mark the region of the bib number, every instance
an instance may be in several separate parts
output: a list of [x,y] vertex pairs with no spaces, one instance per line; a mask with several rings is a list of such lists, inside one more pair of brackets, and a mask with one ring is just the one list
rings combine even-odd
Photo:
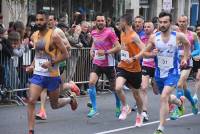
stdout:
[[173,67],[173,57],[162,56],[158,56],[158,67],[164,69],[174,68]]
[[105,60],[106,59],[105,55],[101,56],[98,55],[97,50],[95,50],[95,59],[98,60]]
[[47,60],[49,59],[35,59],[35,71],[42,72],[48,72],[48,68],[46,68],[46,69],[42,67],[42,64],[49,61]]
[[121,50],[121,60],[127,60],[131,57],[129,57],[129,52],[124,50]]

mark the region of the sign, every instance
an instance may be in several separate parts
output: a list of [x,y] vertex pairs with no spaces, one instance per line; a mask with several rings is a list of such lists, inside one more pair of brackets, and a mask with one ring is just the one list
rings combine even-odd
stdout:
[[171,11],[172,7],[172,0],[163,0],[163,9],[166,11]]

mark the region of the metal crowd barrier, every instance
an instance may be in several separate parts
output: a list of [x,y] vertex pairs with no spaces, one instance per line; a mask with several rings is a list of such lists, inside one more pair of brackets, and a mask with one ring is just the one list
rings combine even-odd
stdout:
[[[27,90],[29,86],[29,78],[31,78],[31,74],[29,74],[25,72],[25,68],[30,65],[33,60],[34,54],[34,50],[29,50],[28,52],[24,53],[22,57],[13,56],[11,57],[7,57],[1,50],[0,53],[0,97],[6,97],[10,100],[15,102],[18,104],[22,103],[23,105],[23,101],[21,99],[21,97],[25,95]],[[82,48],[80,49],[72,49],[71,52],[71,56],[70,58],[66,60],[66,64],[64,74],[65,78],[64,81],[66,82],[72,80],[76,83],[79,84],[84,83],[88,83],[89,78],[89,74],[91,70],[92,66],[92,62],[90,57],[89,48]],[[102,77],[99,81],[104,83],[105,81],[106,83],[105,77]],[[1,102],[1,98],[0,99]]]

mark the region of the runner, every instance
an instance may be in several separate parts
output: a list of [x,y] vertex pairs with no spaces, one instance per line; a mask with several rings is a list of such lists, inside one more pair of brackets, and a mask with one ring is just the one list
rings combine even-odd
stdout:
[[144,48],[144,45],[137,34],[132,28],[132,17],[130,14],[126,14],[121,17],[120,21],[120,25],[123,32],[121,34],[121,60],[118,65],[118,69],[116,83],[116,91],[119,97],[122,102],[122,106],[121,113],[119,117],[120,120],[125,120],[127,116],[131,111],[131,109],[127,103],[125,94],[123,90],[123,86],[124,86],[126,82],[128,86],[132,91],[133,95],[136,101],[136,104],[138,108],[138,111],[136,119],[136,126],[139,127],[143,124],[143,120],[142,111],[143,113],[142,106],[142,100],[139,93],[142,79],[142,76],[140,62],[138,55],[140,51],[140,50]]
[[159,26],[160,32],[154,34],[150,37],[149,42],[146,48],[141,52],[143,55],[143,52],[148,51],[155,47],[153,51],[153,53],[158,56],[156,56],[156,60],[155,79],[161,94],[160,103],[160,122],[158,128],[155,132],[154,134],[163,134],[164,132],[164,125],[166,121],[166,116],[168,115],[169,111],[169,103],[173,103],[177,105],[178,107],[179,112],[183,114],[184,111],[182,97],[181,99],[177,99],[174,95],[171,95],[178,81],[179,77],[179,71],[178,48],[178,44],[184,46],[184,56],[181,62],[180,66],[185,66],[187,63],[188,58],[189,54],[189,42],[185,36],[181,33],[175,32],[171,30],[172,16],[170,13],[165,12],[161,12],[159,15]]
[[[97,81],[101,74],[105,74],[107,77],[110,83],[111,89],[115,90],[114,89],[115,85],[115,79],[116,75],[115,70],[115,65],[114,54],[120,51],[120,45],[118,41],[118,39],[114,32],[109,28],[105,28],[106,24],[105,16],[101,14],[98,14],[96,18],[96,25],[97,29],[93,31],[92,32],[91,34],[93,39],[93,43],[90,52],[91,56],[93,59],[93,68],[91,73],[90,74],[89,87],[88,92],[92,106],[88,114],[89,119],[90,118],[94,116],[99,112],[97,112],[96,99],[96,88],[95,86]],[[116,103],[116,116],[118,117],[120,113],[120,101],[116,94],[115,93]]]
[[67,98],[59,98],[59,88],[61,81],[58,64],[62,61],[66,59],[69,55],[62,39],[58,33],[47,27],[48,18],[45,12],[43,11],[39,11],[36,16],[36,24],[39,30],[34,33],[31,38],[33,41],[35,48],[35,57],[33,62],[31,66],[27,67],[26,70],[28,72],[34,70],[33,76],[30,81],[31,82],[29,91],[28,108],[28,122],[29,134],[33,134],[34,132],[35,120],[35,105],[43,89],[47,89],[50,100],[51,106],[53,109],[57,109],[63,107],[68,104],[70,104],[72,109],[74,110],[76,109],[78,105],[75,97],[76,95],[75,94],[71,94],[71,96]]
[[[80,95],[80,91],[78,87],[73,81],[71,81],[68,83],[64,83],[64,76],[63,71],[64,73],[64,67],[63,67],[66,63],[66,61],[63,61],[59,63],[59,69],[61,76],[62,83],[60,87],[61,91],[64,92],[63,89],[67,89],[69,91],[75,92],[78,97]],[[48,26],[51,30],[52,29],[58,33],[61,37],[64,42],[65,45],[68,51],[70,50],[70,45],[66,37],[65,38],[65,34],[61,31],[62,30],[56,27],[57,22],[54,15],[49,15],[48,20]],[[40,109],[38,114],[36,114],[36,119],[39,120],[45,120],[47,119],[46,108],[47,91],[47,89],[44,89],[41,94],[40,96],[41,104]]]
[[[181,96],[185,96],[190,102],[192,107],[192,110],[193,114],[197,114],[198,112],[197,100],[193,98],[191,94],[190,89],[188,89],[187,84],[187,80],[190,74],[191,70],[193,66],[193,63],[192,58],[191,58],[190,58],[186,67],[182,68],[181,69],[181,73],[180,78],[177,85],[177,97],[180,98]],[[198,38],[196,34],[188,30],[187,29],[188,24],[188,20],[187,16],[183,16],[185,15],[178,17],[178,21],[179,31],[183,33],[187,37],[190,42],[190,46],[189,50],[191,54],[191,57],[193,57],[199,55],[200,50],[199,49],[199,43]],[[174,109],[173,113],[171,115],[171,119],[174,120],[178,119],[179,115],[179,114],[177,111],[177,109]],[[179,54],[180,62],[183,57],[183,52],[184,54],[183,47],[182,45],[180,48],[179,46]]]
[[[155,67],[155,63],[154,59],[155,55],[152,55],[152,51],[151,53],[150,51],[149,56],[151,56],[151,58],[147,57],[147,58],[145,57],[143,58],[142,63],[142,79],[141,90],[140,94],[143,102],[143,111],[144,121],[148,121],[149,120],[149,116],[147,112],[148,102],[147,90],[148,88],[150,78],[153,78],[154,76]],[[142,42],[146,45],[147,45],[150,35],[153,34],[154,28],[154,26],[152,22],[151,21],[147,21],[147,23],[146,21],[144,25],[145,37],[144,35],[142,39],[141,37]],[[151,80],[152,82],[152,79]]]

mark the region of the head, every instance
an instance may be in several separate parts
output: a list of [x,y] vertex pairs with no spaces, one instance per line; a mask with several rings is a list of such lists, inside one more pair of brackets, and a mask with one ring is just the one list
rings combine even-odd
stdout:
[[88,22],[84,21],[81,23],[81,28],[82,32],[87,33],[89,30],[89,26]]
[[43,31],[47,29],[48,20],[48,16],[45,11],[39,11],[36,16],[36,24],[39,31]]
[[0,38],[5,38],[5,36],[7,32],[7,31],[2,23],[1,25],[0,23]]
[[147,35],[151,35],[153,33],[154,27],[153,23],[150,21],[146,21],[144,24],[144,30]]
[[50,29],[52,29],[56,26],[57,22],[57,21],[54,15],[49,15],[48,20],[48,25]]
[[130,26],[131,28],[132,24],[132,15],[130,14],[123,14],[125,15],[121,16],[120,21],[120,27],[122,31],[125,31],[125,28],[128,26]]
[[25,26],[22,21],[16,21],[13,26],[14,30],[15,31],[19,33],[22,40],[24,38],[25,30]]
[[11,46],[13,49],[21,47],[20,46],[20,34],[18,32],[14,31],[13,31],[9,33],[8,36],[8,41],[10,42]]
[[188,25],[188,17],[184,15],[183,15],[179,17],[177,22],[180,30],[186,30]]
[[105,28],[106,24],[105,16],[102,14],[98,14],[96,17],[96,26],[98,30],[103,30]]
[[107,26],[111,26],[112,22],[112,19],[109,17],[107,17],[106,22]]
[[78,25],[81,24],[82,20],[83,22],[83,17],[81,13],[79,12],[75,12],[74,15],[74,24]]
[[158,17],[153,17],[152,22],[154,24],[154,28],[157,29],[158,27],[159,21]]
[[144,23],[144,17],[142,16],[136,16],[135,19],[134,23],[135,25],[135,30],[137,31],[141,31],[143,29]]
[[166,32],[170,29],[172,21],[172,15],[170,13],[166,12],[161,12],[159,15],[159,30],[162,32]]
[[200,38],[200,25],[199,23],[196,27],[196,32],[199,38]]

